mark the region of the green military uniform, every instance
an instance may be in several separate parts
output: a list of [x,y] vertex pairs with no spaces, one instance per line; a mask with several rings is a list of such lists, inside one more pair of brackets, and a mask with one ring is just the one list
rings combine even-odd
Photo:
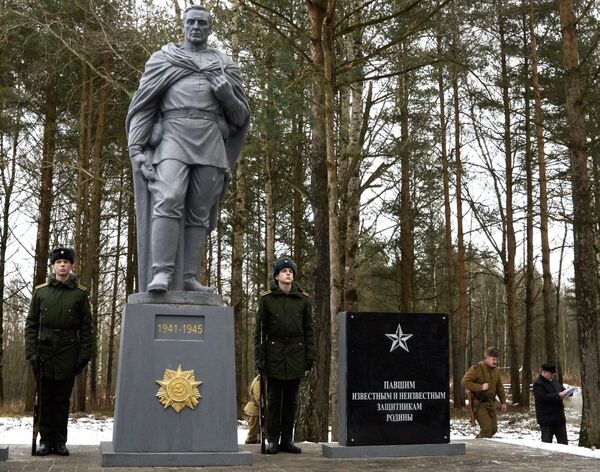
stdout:
[[77,283],[76,278],[72,273],[66,281],[61,282],[52,277],[48,283],[40,285],[35,288],[25,326],[26,356],[39,355],[42,379],[40,429],[41,443],[53,445],[66,443],[69,402],[75,376],[83,369],[91,357],[92,341],[91,314],[87,290]]
[[[473,412],[481,429],[478,438],[491,438],[497,431],[496,394],[502,404],[506,403],[506,398],[504,388],[497,368],[490,368],[483,360],[470,368],[465,374],[461,382],[463,387],[472,392],[473,404],[472,403]],[[490,386],[486,391],[482,391],[482,385],[487,382]]]
[[260,297],[255,336],[255,355],[258,363],[263,364],[268,380],[268,423],[267,427],[269,442],[278,442],[280,435],[282,444],[291,442],[296,408],[296,397],[301,377],[310,369],[316,358],[315,340],[310,301],[308,297],[294,281],[289,293],[283,292],[276,283],[271,283],[270,290]]

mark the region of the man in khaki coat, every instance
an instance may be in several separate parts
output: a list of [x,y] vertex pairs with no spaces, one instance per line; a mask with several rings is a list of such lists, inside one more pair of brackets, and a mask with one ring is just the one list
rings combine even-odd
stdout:
[[477,438],[491,438],[497,431],[496,396],[500,399],[502,413],[507,411],[505,391],[497,368],[500,351],[495,347],[488,347],[485,351],[483,360],[471,367],[465,374],[461,382],[463,387],[471,392],[472,404],[473,413],[480,427],[480,432]]

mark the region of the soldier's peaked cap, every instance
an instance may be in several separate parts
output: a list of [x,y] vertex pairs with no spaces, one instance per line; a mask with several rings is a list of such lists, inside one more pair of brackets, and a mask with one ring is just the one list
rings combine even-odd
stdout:
[[75,253],[72,248],[64,247],[57,247],[52,250],[50,257],[50,261],[53,265],[57,260],[61,259],[65,259],[69,261],[73,264],[75,259]]
[[278,259],[278,260],[273,263],[273,279],[283,268],[290,268],[293,272],[295,278],[297,271],[297,266],[291,257],[285,256]]

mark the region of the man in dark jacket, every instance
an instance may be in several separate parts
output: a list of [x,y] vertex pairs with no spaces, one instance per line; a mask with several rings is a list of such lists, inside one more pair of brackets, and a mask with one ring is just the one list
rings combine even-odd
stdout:
[[53,452],[58,455],[70,455],[66,446],[68,417],[71,393],[74,383],[75,376],[83,371],[90,359],[92,346],[91,312],[86,288],[78,284],[76,276],[71,271],[75,256],[72,248],[58,247],[53,250],[50,259],[54,274],[47,283],[36,286],[34,291],[25,326],[26,357],[37,375],[41,372],[41,385],[40,444],[36,453],[43,456]]
[[558,382],[556,365],[551,363],[544,363],[541,367],[541,372],[539,376],[533,384],[533,391],[535,399],[535,408],[537,421],[540,426],[542,442],[551,443],[555,435],[559,444],[568,444],[566,428],[566,420],[564,412],[563,398],[570,393]]
[[273,273],[274,281],[270,287],[270,291],[265,293],[260,297],[255,336],[255,351],[256,365],[259,372],[267,372],[267,435],[268,439],[267,454],[275,454],[280,451],[300,454],[301,449],[292,442],[296,407],[296,399],[300,381],[306,371],[310,370],[316,358],[316,352],[311,307],[308,297],[294,281],[297,271],[296,263],[289,257],[282,257],[273,264]]

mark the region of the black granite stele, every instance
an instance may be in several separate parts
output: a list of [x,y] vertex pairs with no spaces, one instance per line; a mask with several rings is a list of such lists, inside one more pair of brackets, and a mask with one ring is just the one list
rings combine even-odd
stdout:
[[8,459],[9,446],[0,446],[0,461],[4,461]]
[[[382,457],[416,455],[441,455],[464,454],[464,444],[450,444],[448,318],[447,314],[409,313],[346,312],[338,315],[339,330],[338,399],[338,432],[339,444],[327,444],[323,446],[323,455],[327,457]],[[420,445],[411,449],[408,445]]]

